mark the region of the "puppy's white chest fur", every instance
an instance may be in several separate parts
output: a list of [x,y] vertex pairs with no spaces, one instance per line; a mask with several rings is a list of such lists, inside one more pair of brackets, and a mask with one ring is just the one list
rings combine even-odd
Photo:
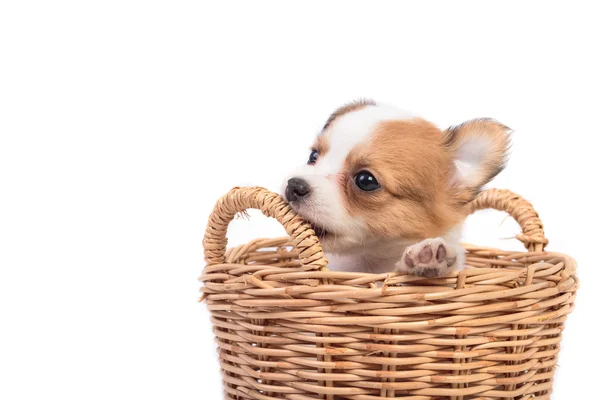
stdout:
[[340,271],[381,274],[396,271],[434,278],[445,275],[453,271],[462,269],[464,262],[464,251],[459,242],[461,229],[457,227],[443,237],[426,239],[422,241],[388,240],[373,243],[344,254],[327,253],[329,270]]

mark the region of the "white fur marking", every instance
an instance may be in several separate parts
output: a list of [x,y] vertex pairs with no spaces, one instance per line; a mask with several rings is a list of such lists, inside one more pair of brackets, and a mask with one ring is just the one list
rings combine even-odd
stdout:
[[376,128],[381,122],[391,120],[403,120],[416,118],[415,116],[407,111],[390,106],[382,105],[368,106],[364,108],[350,112],[339,117],[332,123],[328,130],[329,145],[330,149],[328,153],[323,156],[316,165],[316,172],[320,174],[335,174],[340,172],[346,158],[352,149],[368,140]]

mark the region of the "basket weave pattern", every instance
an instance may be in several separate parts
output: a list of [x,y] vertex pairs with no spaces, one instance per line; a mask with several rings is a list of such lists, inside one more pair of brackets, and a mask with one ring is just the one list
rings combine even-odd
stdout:
[[[567,256],[543,251],[546,240],[541,221],[530,203],[507,190],[489,190],[481,193],[471,204],[471,211],[490,208],[508,212],[520,225],[523,231],[517,237],[527,247],[528,252],[511,252],[467,245],[467,268],[442,279],[431,280],[397,273],[376,274],[329,271],[320,243],[312,230],[278,195],[261,188],[236,188],[218,201],[210,218],[203,243],[207,265],[201,278],[203,296],[211,313],[223,375],[225,399],[288,399],[292,400],[337,399],[370,400],[397,398],[415,400],[549,399],[564,321],[573,308],[578,281],[575,275],[575,262]],[[239,213],[253,207],[281,222],[290,237],[275,239],[260,239],[226,251],[226,233],[230,221]]]

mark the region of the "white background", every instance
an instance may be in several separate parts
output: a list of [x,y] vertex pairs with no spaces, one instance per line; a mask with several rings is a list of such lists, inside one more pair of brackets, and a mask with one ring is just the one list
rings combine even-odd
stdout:
[[[545,223],[551,249],[576,257],[583,285],[565,333],[553,399],[595,398],[597,385],[598,313],[597,217],[599,77],[597,13],[583,3],[519,2],[478,3],[386,2],[271,2],[211,3],[164,1],[40,2],[6,1],[0,4],[0,399],[220,399],[220,377],[206,307],[196,302],[203,263],[201,241],[207,218],[215,200],[235,185],[260,185],[277,190],[285,173],[306,159],[310,143],[330,112],[346,101],[365,96],[413,110],[442,127],[476,117],[494,117],[515,130],[512,157],[507,168],[490,186],[510,188],[533,202]],[[499,213],[482,213],[470,219],[464,240],[480,244],[520,249],[516,240],[500,240],[517,233],[517,226]],[[238,245],[254,237],[281,235],[278,225],[253,213],[253,219],[232,224],[231,242]]]

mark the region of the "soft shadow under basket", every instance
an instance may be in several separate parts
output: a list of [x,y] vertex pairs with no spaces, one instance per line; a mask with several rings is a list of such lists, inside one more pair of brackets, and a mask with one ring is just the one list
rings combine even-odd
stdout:
[[[235,188],[218,201],[210,217],[203,244],[207,264],[200,279],[203,283],[202,294],[210,311],[218,348],[226,399],[290,400],[337,399],[370,400],[397,398],[415,400],[549,399],[565,320],[573,308],[578,283],[575,260],[565,255],[543,251],[546,240],[540,219],[530,203],[507,190],[486,190],[470,204],[471,211],[490,208],[507,212],[519,223],[523,232],[516,237],[526,245],[527,252],[504,251],[467,245],[467,268],[446,278],[431,280],[397,273],[377,274],[329,271],[321,246],[312,229],[276,194],[261,188]],[[254,240],[245,245],[226,250],[228,225],[235,216],[251,207],[282,223],[290,237]]]

